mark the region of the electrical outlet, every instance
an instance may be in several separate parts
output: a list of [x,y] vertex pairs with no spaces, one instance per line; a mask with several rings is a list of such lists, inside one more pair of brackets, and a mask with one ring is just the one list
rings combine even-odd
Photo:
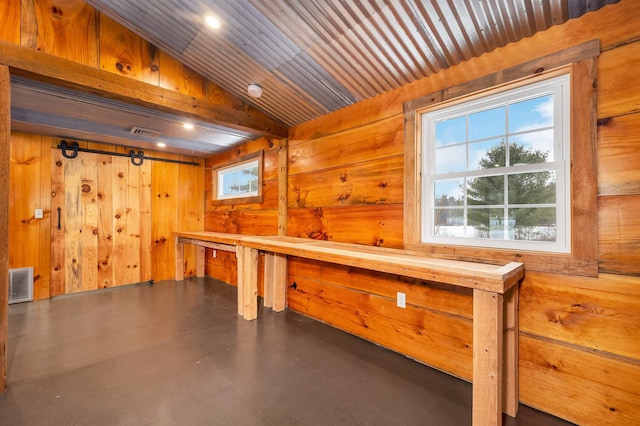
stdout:
[[212,254],[213,258],[215,258],[217,257],[217,250],[213,250],[213,256]]
[[406,308],[406,294],[402,292],[397,292],[397,306],[401,308]]
[[44,217],[43,214],[43,209],[35,209],[34,216],[37,219],[42,219]]

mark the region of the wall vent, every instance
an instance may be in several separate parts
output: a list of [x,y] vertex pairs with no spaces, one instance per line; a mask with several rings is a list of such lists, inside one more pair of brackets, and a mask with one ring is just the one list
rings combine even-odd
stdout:
[[34,271],[33,267],[21,268],[9,269],[9,304],[29,301],[33,301],[33,279]]
[[160,131],[134,126],[130,131],[129,133],[136,136],[144,136],[152,138],[156,138],[160,136],[162,132]]

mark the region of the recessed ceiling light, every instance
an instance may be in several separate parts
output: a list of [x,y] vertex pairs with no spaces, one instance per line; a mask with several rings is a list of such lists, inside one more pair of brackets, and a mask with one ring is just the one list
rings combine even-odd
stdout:
[[158,142],[157,145],[158,147],[162,148],[166,147],[166,144],[162,142]]
[[184,122],[183,126],[185,129],[190,130],[194,129],[194,125],[191,123],[187,123],[189,122],[185,123]]
[[221,27],[221,23],[219,19],[214,16],[210,15],[205,16],[205,21],[208,26],[214,29],[218,29]]

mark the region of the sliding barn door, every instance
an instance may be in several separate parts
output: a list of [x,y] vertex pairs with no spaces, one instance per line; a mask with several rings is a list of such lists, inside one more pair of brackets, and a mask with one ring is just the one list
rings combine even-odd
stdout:
[[100,154],[79,152],[76,158],[67,160],[58,149],[52,149],[52,191],[51,296],[148,281],[151,277],[151,168],[149,160],[139,166],[133,165],[129,158]]

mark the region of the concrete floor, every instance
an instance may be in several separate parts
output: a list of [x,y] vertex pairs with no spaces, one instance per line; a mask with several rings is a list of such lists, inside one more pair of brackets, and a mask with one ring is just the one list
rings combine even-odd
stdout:
[[[277,314],[261,307],[257,321],[247,322],[237,315],[235,287],[207,278],[139,285],[13,305],[9,309],[8,390],[0,396],[0,425],[339,425],[471,425],[471,385],[326,325],[289,311]],[[505,425],[564,425],[569,424],[522,405],[516,419],[505,417]]]

